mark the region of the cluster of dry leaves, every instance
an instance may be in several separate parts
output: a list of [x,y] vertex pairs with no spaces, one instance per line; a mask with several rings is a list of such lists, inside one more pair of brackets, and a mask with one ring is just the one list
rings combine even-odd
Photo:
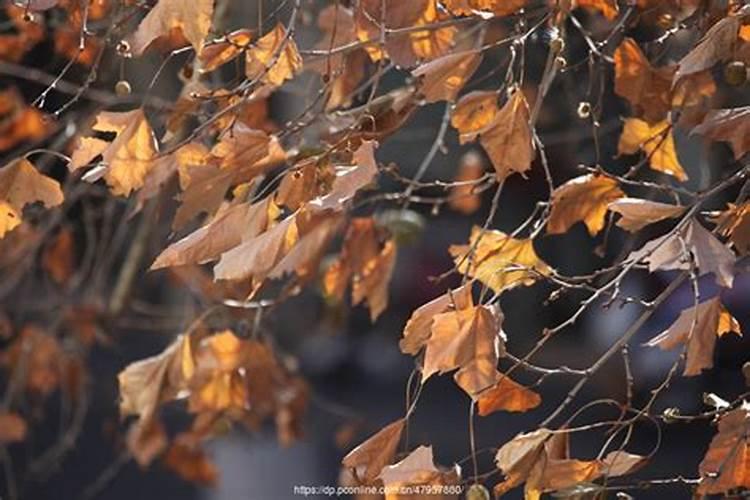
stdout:
[[[322,38],[310,49],[299,49],[295,35],[303,19],[301,2],[290,2],[290,14],[255,27],[222,32],[214,21],[225,0],[104,1],[31,0],[11,2],[5,8],[14,33],[0,35],[0,61],[15,64],[50,35],[61,57],[90,68],[108,57],[134,58],[190,52],[190,71],[180,76],[185,88],[165,112],[155,113],[146,94],[138,107],[97,110],[55,154],[68,166],[64,181],[32,160],[49,150],[38,149],[13,156],[0,170],[0,261],[13,262],[12,252],[41,251],[44,270],[60,285],[72,280],[76,242],[70,231],[61,230],[52,245],[44,245],[39,221],[55,215],[81,185],[106,186],[110,196],[131,200],[131,216],[167,217],[148,208],[178,200],[171,226],[175,237],[154,258],[149,270],[168,268],[205,279],[202,266],[211,262],[214,284],[203,282],[215,304],[237,303],[251,312],[299,293],[305,285],[318,283],[326,299],[339,303],[365,304],[373,322],[385,311],[399,246],[398,233],[373,211],[380,179],[396,167],[378,164],[378,145],[403,128],[416,109],[439,102],[449,107],[437,145],[450,130],[471,150],[460,162],[454,180],[431,185],[405,178],[405,190],[381,198],[399,203],[446,204],[464,215],[481,209],[484,190],[497,189],[487,224],[474,226],[465,243],[447,248],[463,284],[415,310],[402,332],[401,351],[415,358],[420,386],[433,376],[450,373],[482,417],[498,412],[527,412],[541,405],[542,395],[510,377],[518,370],[545,370],[507,353],[500,299],[507,290],[547,282],[558,294],[574,288],[590,293],[564,327],[598,299],[621,300],[620,283],[631,270],[678,271],[693,282],[710,273],[719,287],[732,288],[739,258],[750,252],[750,202],[743,197],[709,214],[702,205],[746,178],[750,134],[750,107],[717,107],[719,87],[745,85],[750,57],[750,6],[737,2],[685,0],[365,0],[329,3],[314,14]],[[201,445],[231,423],[255,429],[272,419],[283,444],[299,437],[309,389],[290,361],[276,352],[272,341],[205,327],[200,319],[156,356],[131,363],[119,375],[122,416],[137,416],[127,434],[126,449],[144,468],[158,458],[188,480],[211,483],[218,474]],[[604,161],[563,182],[550,170],[537,125],[547,90],[565,67],[565,36],[575,26],[588,44],[589,58],[612,76],[614,91],[629,107],[617,144],[618,155],[637,159],[628,173],[619,174]],[[587,484],[590,489],[644,467],[651,457],[606,447],[596,459],[572,459],[567,440],[581,429],[548,427],[556,412],[538,428],[499,445],[495,465],[505,478],[494,486],[496,496],[523,484],[526,499]],[[474,484],[474,495],[486,495],[477,477],[434,463],[431,447],[421,446],[399,457],[399,444],[412,410],[356,447],[343,460],[345,483],[389,486]],[[86,379],[85,350],[70,354],[58,337],[30,324],[2,338],[10,340],[0,359],[7,373],[23,372],[23,390],[45,397],[59,389],[75,398]],[[563,276],[536,251],[538,238],[566,233],[581,222],[593,239],[620,230],[633,235],[653,226],[666,229],[601,272],[581,277]],[[713,367],[715,345],[727,333],[741,334],[740,326],[718,295],[701,301],[697,300],[646,346],[682,352],[683,376],[696,376]],[[738,400],[717,410],[718,430],[700,466],[696,490],[701,495],[750,488],[747,403]],[[45,142],[62,131],[44,115],[44,99],[27,104],[17,88],[0,89],[0,151]],[[531,175],[534,168],[544,170],[550,192],[532,218],[509,233],[489,227],[506,179]],[[677,148],[676,131],[730,145],[735,161],[709,186],[695,192]],[[304,73],[320,75],[322,91],[294,122],[279,128],[269,116],[269,99]],[[66,329],[86,348],[97,342],[95,310],[66,312]],[[189,429],[170,436],[160,421],[160,407],[181,399],[195,418]],[[590,367],[579,370],[548,369],[549,374],[572,373],[580,379],[557,411],[564,411],[586,381],[630,340],[637,327]],[[0,445],[24,441],[29,425],[20,414],[4,404],[0,413]],[[524,80],[523,51],[532,43],[544,43],[548,60],[538,88]],[[655,20],[662,38],[646,45],[629,36],[628,28],[641,17]],[[393,67],[404,73],[404,86],[380,93],[377,78]],[[482,74],[483,60],[496,52],[510,55],[505,76],[492,69]],[[663,46],[684,30],[695,39],[669,52],[672,62],[664,63]],[[586,102],[579,105],[578,114],[600,127],[602,107]],[[434,199],[412,195],[423,187],[442,186],[445,196]],[[85,27],[104,20],[109,29],[100,37]],[[599,25],[599,36],[580,26],[583,18]],[[653,410],[623,407],[640,419]],[[534,38],[535,30],[548,30],[549,40]],[[233,67],[236,74],[229,84],[222,78]],[[477,80],[490,89],[467,90]],[[30,207],[41,203],[50,215]],[[500,371],[503,359],[513,367]]]

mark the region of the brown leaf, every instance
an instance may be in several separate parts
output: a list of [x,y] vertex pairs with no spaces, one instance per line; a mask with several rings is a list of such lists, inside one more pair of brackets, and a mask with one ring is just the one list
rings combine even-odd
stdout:
[[275,86],[280,86],[287,80],[292,79],[302,67],[302,59],[293,38],[288,33],[282,24],[278,23],[273,30],[269,32],[257,41],[246,53],[246,67],[245,72],[248,79],[253,80],[261,79],[259,81]]
[[679,61],[677,70],[672,81],[676,83],[685,76],[711,68],[717,63],[730,57],[737,42],[739,28],[742,20],[739,16],[730,15],[716,22],[695,45],[690,52]]
[[[450,495],[442,493],[444,487],[450,485],[458,485],[460,477],[460,469],[457,465],[449,469],[442,469],[435,466],[431,446],[419,446],[405,458],[396,464],[384,467],[379,476],[388,492],[385,497],[386,500],[416,500],[428,496],[436,500],[441,500],[451,498],[457,498],[456,495]],[[410,487],[412,491],[419,491],[416,487],[423,487],[425,492],[433,489],[434,493],[429,495],[417,493],[411,494],[394,493],[400,491],[409,491]]]
[[0,238],[4,237],[7,232],[18,226],[21,222],[24,207],[32,203],[40,202],[47,208],[59,205],[63,202],[64,197],[59,183],[53,179],[41,173],[26,159],[17,159],[0,168]]
[[709,111],[701,124],[692,129],[691,133],[697,133],[715,141],[721,141],[729,143],[736,159],[738,160],[750,150],[750,106],[745,107],[713,110]]
[[84,175],[85,180],[92,182],[104,177],[113,194],[126,196],[143,186],[145,178],[154,165],[154,158],[157,152],[155,136],[141,109],[127,112],[100,112],[92,128],[96,131],[117,133],[115,139],[109,142],[93,137],[80,137],[74,150],[69,168],[74,170],[89,164],[97,155],[102,154],[102,165],[91,170]]
[[435,315],[431,329],[431,334],[425,345],[424,365],[422,372],[422,382],[426,381],[433,373],[443,373],[458,369],[455,377],[460,386],[472,397],[495,384],[499,377],[496,367],[498,359],[504,352],[504,338],[501,332],[503,316],[497,307],[472,306],[468,308],[447,312]]
[[194,444],[189,444],[183,443],[178,440],[171,445],[163,459],[165,466],[185,480],[193,483],[210,486],[215,484],[219,478],[219,473],[215,465],[208,457],[203,449]]
[[728,237],[740,254],[747,255],[750,251],[750,202],[746,202],[740,205],[735,205],[730,203],[728,209],[718,215],[713,221],[716,222],[719,233],[723,236]]
[[525,412],[537,407],[541,402],[541,396],[535,392],[517,383],[508,377],[503,375],[494,387],[480,394],[478,401],[477,400],[479,416],[486,416],[498,411],[521,412]]
[[617,182],[609,177],[593,174],[587,174],[570,180],[553,191],[551,201],[552,206],[547,229],[549,234],[560,234],[566,232],[575,222],[582,221],[586,226],[590,235],[594,236],[604,228],[606,213],[611,202],[624,196]]
[[420,91],[427,102],[437,102],[443,100],[453,102],[465,84],[480,65],[482,58],[482,53],[477,50],[473,50],[448,55],[440,57],[418,67],[412,71],[412,75],[421,79]]
[[372,183],[376,178],[378,171],[377,163],[374,156],[374,148],[378,145],[373,141],[364,141],[353,154],[355,164],[351,167],[344,167],[337,169],[330,192],[325,195],[311,201],[310,206],[316,210],[341,209],[343,205],[354,197],[358,191]]
[[500,448],[495,457],[495,462],[497,466],[503,473],[505,477],[504,481],[496,485],[494,489],[496,496],[500,496],[524,482],[528,477],[537,462],[544,452],[544,445],[553,434],[549,429],[541,428],[533,432],[519,434]]
[[687,345],[687,357],[683,376],[698,376],[702,370],[713,368],[713,356],[716,339],[726,333],[733,331],[740,335],[742,334],[739,324],[735,318],[724,308],[719,297],[715,297],[690,308],[683,310],[675,322],[666,330],[645,344],[651,347],[657,346],[664,350],[671,350],[681,345]]
[[382,249],[377,256],[365,263],[360,273],[354,276],[352,291],[352,303],[356,305],[366,300],[370,313],[370,318],[373,323],[388,306],[388,289],[395,265],[396,253],[395,241],[391,239],[384,244]]
[[[20,92],[15,88],[11,88],[4,90],[0,90],[0,151],[7,151],[26,141],[38,141],[44,139],[53,130],[53,122],[36,107],[27,105],[23,100]],[[2,49],[0,49],[0,60],[4,60],[2,56]],[[0,35],[0,47],[2,43],[2,35]]]
[[712,440],[704,458],[699,465],[699,470],[701,478],[697,491],[698,495],[729,493],[730,490],[750,488],[750,445],[748,441],[750,416],[748,413],[750,409],[747,403],[743,403],[740,407],[726,413],[719,419],[718,431]]
[[461,97],[456,104],[451,117],[451,124],[459,133],[460,144],[464,144],[474,140],[480,131],[488,127],[493,121],[499,110],[497,103],[497,92],[493,91],[473,91]]
[[165,430],[159,419],[150,419],[148,420],[139,420],[132,425],[128,431],[125,442],[127,449],[133,457],[137,464],[143,468],[147,467],[168,448],[168,438]]
[[120,411],[123,416],[132,414],[137,415],[144,421],[151,419],[154,415],[158,406],[162,402],[176,398],[181,390],[187,388],[187,383],[192,376],[195,369],[190,338],[186,336],[180,336],[161,353],[130,364],[117,375],[120,389]]
[[606,477],[617,477],[630,474],[641,468],[647,462],[648,457],[643,456],[630,453],[623,450],[609,452],[602,460],[602,471]]
[[0,446],[4,446],[9,443],[20,442],[26,438],[28,428],[25,420],[18,414],[6,411],[2,411],[0,414]]
[[512,238],[500,231],[494,230],[483,231],[478,227],[473,227],[468,245],[451,245],[448,250],[453,257],[459,272],[468,276],[479,280],[497,293],[520,285],[527,286],[532,284],[541,276],[548,275],[551,269],[535,252],[532,240]]
[[635,41],[626,37],[614,53],[615,69],[615,93],[627,99],[638,115],[642,115],[645,120],[651,123],[660,121],[665,119],[671,107],[672,78],[676,67],[653,68]]
[[214,0],[194,0],[190,1],[174,0],[159,0],[142,21],[135,32],[129,39],[132,54],[138,56],[158,38],[167,37],[174,31],[179,31],[193,47],[196,54],[200,54],[203,42],[211,27],[214,7]]
[[498,180],[502,181],[514,173],[524,173],[531,168],[531,163],[534,157],[534,149],[531,134],[529,111],[524,94],[520,91],[516,91],[496,114],[492,122],[480,132],[480,142],[486,151],[496,171]]
[[699,223],[692,218],[681,230],[650,241],[629,255],[629,259],[645,260],[649,265],[649,271],[662,270],[686,270],[691,268],[684,251],[683,240],[687,251],[691,253],[701,274],[714,273],[716,282],[720,286],[731,288],[733,282],[735,257],[734,253],[722,243]]
[[203,46],[199,56],[201,62],[200,71],[204,73],[211,72],[237,57],[250,46],[253,36],[252,32],[248,29],[240,29],[227,34],[218,40]]
[[269,154],[270,137],[263,131],[252,129],[241,123],[237,123],[223,135],[220,140],[211,150],[211,154],[220,159],[220,165],[221,169],[234,168],[244,165],[250,165],[258,162]]
[[654,170],[670,175],[681,181],[687,180],[687,176],[677,157],[672,130],[672,126],[667,120],[652,124],[636,118],[627,118],[618,145],[618,154],[633,154],[641,150],[647,155],[650,167]]
[[[416,30],[412,28],[437,23],[441,18],[435,0],[414,0],[407,2],[396,0],[361,0],[355,13],[355,23],[356,35],[361,42],[366,43],[365,48],[373,61],[377,61],[384,57],[383,51],[378,43],[381,38],[381,33],[384,29],[397,30],[406,28],[413,29],[405,34],[385,34],[385,53],[399,67],[412,67],[420,61],[429,61],[447,53],[453,46],[456,27],[448,26],[435,29]],[[380,26],[381,19],[384,20],[384,26]],[[384,6],[385,12],[380,11]]]
[[616,223],[616,225],[630,232],[635,232],[650,224],[669,218],[676,217],[685,212],[685,207],[661,203],[643,199],[624,197],[609,203],[609,210],[617,213],[622,216]]
[[373,481],[378,477],[385,466],[391,463],[395,455],[405,423],[402,418],[385,427],[352,450],[342,459],[342,464],[346,467],[356,470],[358,477],[368,483]]
[[439,297],[421,306],[413,312],[404,329],[402,339],[399,344],[402,352],[406,354],[416,355],[424,347],[432,333],[432,327],[435,316],[448,311],[452,306],[456,309],[469,309],[473,303],[471,295],[471,284],[466,284]]

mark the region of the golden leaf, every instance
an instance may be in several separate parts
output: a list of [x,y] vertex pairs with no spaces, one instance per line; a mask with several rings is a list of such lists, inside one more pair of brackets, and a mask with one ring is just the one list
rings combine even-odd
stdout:
[[512,238],[499,231],[493,230],[483,231],[478,227],[474,227],[468,245],[452,245],[449,250],[460,273],[479,280],[497,293],[510,288],[521,285],[526,286],[533,284],[540,276],[548,275],[552,269],[538,257],[534,249],[532,240]]
[[535,392],[519,384],[506,376],[502,376],[495,386],[480,394],[478,401],[477,400],[479,416],[487,416],[497,411],[524,412],[537,407],[541,402],[541,396]]
[[627,118],[618,145],[618,154],[633,154],[641,150],[646,154],[649,160],[650,167],[654,170],[670,175],[681,181],[687,180],[687,176],[678,159],[672,132],[672,125],[666,120],[654,124],[635,118]]
[[486,128],[494,119],[499,109],[497,105],[497,93],[494,91],[473,91],[461,97],[456,104],[451,117],[451,124],[459,133],[459,139],[461,144],[472,141],[475,139],[479,132]]
[[558,234],[566,232],[572,225],[579,221],[583,221],[587,228],[590,235],[594,236],[604,228],[605,218],[609,203],[625,195],[616,181],[608,177],[594,174],[587,174],[570,180],[553,191],[551,201],[552,208],[547,228],[549,234]]
[[748,441],[750,419],[748,414],[750,410],[746,402],[743,405],[724,414],[719,420],[718,431],[712,440],[704,458],[699,465],[701,480],[696,491],[699,495],[728,493],[732,490],[750,488],[750,445]]
[[302,68],[302,59],[298,51],[296,44],[283,25],[279,23],[269,32],[257,41],[246,53],[246,76],[252,80],[260,79],[261,82],[280,87],[286,80],[292,79],[297,72]]

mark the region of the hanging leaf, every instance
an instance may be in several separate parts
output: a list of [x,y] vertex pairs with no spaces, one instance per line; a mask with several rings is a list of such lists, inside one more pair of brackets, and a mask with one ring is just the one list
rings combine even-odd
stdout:
[[746,202],[739,205],[735,205],[730,203],[728,209],[718,215],[713,221],[716,222],[719,232],[723,236],[728,237],[739,253],[743,255],[750,253],[750,202]]
[[525,412],[537,407],[541,402],[541,396],[537,393],[519,384],[506,376],[502,376],[495,386],[481,394],[477,402],[478,406],[478,412],[480,416],[487,416],[497,411],[520,412]]
[[701,476],[697,491],[699,495],[728,493],[732,490],[750,488],[750,476],[748,472],[750,468],[750,445],[748,441],[750,417],[750,408],[746,402],[739,407],[726,413],[719,419],[718,431],[712,440],[704,458],[699,465],[699,471]]
[[691,134],[694,133],[700,134],[714,141],[721,141],[729,143],[736,159],[738,160],[746,154],[750,149],[750,106],[745,107],[713,110],[709,111],[701,124],[691,130]]
[[413,76],[421,79],[420,91],[427,102],[437,102],[443,100],[453,102],[463,87],[481,63],[482,55],[480,51],[475,50],[446,55],[429,62],[418,67],[412,72]]
[[[379,476],[382,481],[387,492],[385,498],[387,500],[397,500],[404,497],[398,491],[432,491],[436,492],[449,491],[445,487],[449,485],[458,485],[460,478],[460,467],[456,465],[449,469],[435,467],[432,446],[420,446],[410,453],[406,458],[395,464],[384,467]],[[438,498],[450,498],[454,495],[447,495],[439,494]]]
[[398,446],[405,423],[402,418],[385,427],[352,450],[342,460],[343,466],[356,470],[356,476],[369,483],[375,480],[381,473],[384,467],[392,462]]
[[615,200],[609,204],[609,210],[617,213],[622,216],[616,223],[616,225],[630,232],[635,232],[650,224],[663,220],[676,217],[684,213],[685,207],[661,203],[643,199],[625,197]]
[[64,196],[59,183],[53,179],[41,173],[26,159],[17,159],[0,168],[0,239],[4,237],[7,232],[12,230],[20,224],[24,207],[35,202],[41,202],[45,207],[50,208],[62,204]]
[[625,125],[618,144],[618,154],[634,154],[640,150],[644,152],[648,158],[649,164],[652,169],[673,176],[678,180],[683,181],[687,180],[687,176],[677,157],[672,131],[672,127],[666,120],[652,125],[642,120],[635,118],[629,118],[625,120]]
[[604,228],[605,218],[609,203],[624,196],[616,180],[601,175],[587,174],[570,180],[553,191],[551,201],[552,207],[547,228],[549,234],[560,234],[565,232],[574,224],[579,221],[584,222],[590,235],[594,236]]
[[532,141],[528,106],[522,92],[517,90],[496,114],[492,122],[480,132],[480,142],[486,151],[496,171],[498,180],[502,181],[514,173],[524,173],[531,168],[531,163],[534,157],[534,149]]
[[532,240],[512,238],[500,231],[494,230],[483,231],[478,227],[473,227],[468,245],[453,245],[449,247],[449,251],[453,258],[459,272],[468,276],[479,280],[497,293],[520,285],[527,286],[532,284],[540,277],[548,275],[552,270],[535,252]]
[[282,85],[285,81],[293,78],[302,67],[302,59],[293,38],[288,33],[281,23],[257,41],[254,46],[246,51],[246,76],[251,80],[258,80],[276,86]]
[[701,274],[714,273],[717,284],[721,286],[731,288],[733,282],[735,257],[732,251],[722,243],[699,223],[692,218],[681,230],[650,241],[629,255],[629,259],[643,260],[649,263],[649,272],[657,270],[687,270],[691,267],[686,251],[691,254]]
[[742,335],[739,323],[723,306],[719,296],[682,311],[676,321],[666,330],[649,341],[646,345],[653,347],[657,346],[664,350],[671,350],[681,345],[687,345],[687,356],[683,376],[692,376],[699,375],[702,370],[713,368],[713,358],[716,339],[729,332],[733,332]]
[[462,96],[456,104],[451,117],[451,124],[459,133],[459,139],[461,144],[473,141],[479,133],[491,124],[499,110],[497,103],[497,93],[494,91],[473,91]]
[[137,56],[142,54],[144,50],[158,38],[169,37],[173,30],[178,30],[193,47],[197,55],[200,53],[205,38],[211,28],[214,6],[214,0],[196,0],[187,2],[179,0],[159,0],[142,21],[135,32],[129,39],[131,52]]

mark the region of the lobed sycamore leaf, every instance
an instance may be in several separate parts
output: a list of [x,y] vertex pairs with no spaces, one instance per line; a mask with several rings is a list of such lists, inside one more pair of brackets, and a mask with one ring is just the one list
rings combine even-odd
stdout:
[[698,376],[702,370],[713,368],[713,357],[716,339],[729,332],[735,332],[742,335],[739,323],[724,307],[719,297],[715,297],[682,311],[675,322],[666,330],[649,341],[646,345],[650,347],[657,346],[663,350],[670,350],[685,344],[687,351],[686,361],[683,376]]
[[59,183],[55,180],[41,173],[25,157],[10,162],[0,169],[0,240],[4,237],[6,233],[21,224],[24,206],[40,201],[47,209],[62,204],[64,196]]
[[349,452],[342,460],[343,466],[356,470],[356,476],[367,482],[372,482],[380,475],[386,465],[390,464],[393,460],[398,446],[405,423],[402,418],[386,426]]
[[548,234],[560,234],[569,230],[576,222],[581,221],[585,224],[590,235],[594,236],[604,228],[606,214],[610,203],[624,196],[617,181],[606,176],[593,174],[587,174],[570,180],[553,191],[551,199],[551,212],[547,227]]
[[534,157],[534,151],[528,106],[522,91],[516,91],[497,112],[492,122],[480,131],[480,142],[486,151],[496,171],[498,180],[502,181],[514,173],[524,173],[531,168],[531,163]]
[[302,60],[295,42],[282,24],[278,23],[272,30],[258,40],[251,48],[246,51],[246,65],[245,72],[248,79],[253,80],[261,79],[259,81],[275,86],[280,86],[287,80],[292,79],[302,68]]
[[412,71],[412,75],[421,79],[420,92],[428,103],[444,100],[453,102],[465,84],[480,65],[482,58],[482,53],[477,50],[473,50],[446,55],[433,60],[418,67]]
[[135,32],[128,40],[133,54],[137,56],[142,54],[156,39],[169,36],[173,30],[178,30],[193,47],[197,55],[200,53],[205,38],[211,28],[214,6],[214,0],[193,0],[189,1],[175,0],[159,0],[142,21]]
[[644,199],[623,197],[609,203],[608,208],[612,211],[621,215],[621,217],[616,223],[616,225],[630,232],[635,232],[650,224],[658,222],[662,220],[679,216],[685,211],[685,207],[662,203]]
[[750,407],[744,402],[741,406],[724,414],[719,420],[717,433],[712,440],[706,453],[699,466],[700,480],[697,490],[698,495],[715,494],[728,494],[730,490],[750,488],[750,444],[748,440],[750,420]]
[[637,118],[627,118],[618,143],[618,154],[633,154],[641,150],[648,158],[649,164],[652,169],[672,176],[681,181],[687,180],[687,176],[678,159],[672,132],[672,125],[666,120],[653,124]]
[[474,140],[479,133],[492,123],[499,110],[497,103],[497,93],[494,91],[474,91],[464,95],[459,99],[454,108],[451,117],[451,124],[459,133],[459,140],[462,145]]

